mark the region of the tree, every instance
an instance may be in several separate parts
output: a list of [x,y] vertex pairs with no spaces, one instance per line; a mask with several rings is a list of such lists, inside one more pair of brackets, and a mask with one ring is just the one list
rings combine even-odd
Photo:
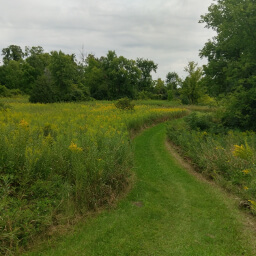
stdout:
[[23,59],[24,55],[24,54],[20,46],[15,45],[11,45],[6,48],[3,48],[2,51],[3,59],[4,63],[6,63],[11,60],[15,61],[19,61]]
[[22,86],[23,73],[22,68],[22,63],[23,62],[19,61],[10,60],[3,65],[0,70],[0,83],[9,89],[20,89]]
[[118,57],[115,53],[110,51],[105,59],[104,63],[108,63],[106,67],[104,64],[106,74],[108,78],[108,86],[110,93],[112,99],[116,99],[126,97],[131,98],[135,98],[135,93],[136,95],[137,89],[138,81],[140,77],[140,71],[136,65],[136,61],[127,59],[125,57],[121,56]]
[[170,100],[179,96],[179,93],[178,88],[180,88],[182,84],[182,80],[176,72],[170,72],[166,75],[166,79],[165,81],[168,92],[168,99]]
[[246,90],[242,87],[239,89],[234,93],[228,97],[228,102],[226,106],[226,110],[222,115],[222,121],[224,125],[230,128],[235,129],[239,128],[240,129],[245,131],[246,130],[252,130],[256,131],[256,121],[255,123],[256,117],[256,88],[253,88],[249,90]]
[[107,76],[103,68],[102,63],[98,58],[91,54],[89,54],[85,60],[86,65],[85,68],[85,82],[86,84],[89,88],[91,96],[97,100],[110,99],[109,90],[108,92]]
[[140,80],[138,84],[138,87],[139,91],[151,91],[153,86],[153,81],[152,77],[151,72],[156,72],[158,65],[156,64],[151,60],[146,59],[138,58],[136,62],[138,67],[141,71],[141,75]]
[[35,69],[35,79],[39,76],[43,75],[45,71],[46,67],[48,67],[50,63],[50,54],[48,53],[44,53],[44,49],[40,46],[36,46],[38,47],[26,47],[25,49],[26,63],[27,63],[32,67]]
[[77,74],[76,69],[77,71],[77,65],[74,60],[74,56],[72,55],[65,54],[61,51],[57,52],[58,51],[51,51],[51,56],[49,68],[50,71],[55,84],[62,94],[66,94],[73,83],[76,83],[77,78]]
[[59,101],[77,101],[86,100],[90,97],[87,89],[84,83],[85,82],[84,75],[84,69],[76,63],[74,55],[70,55],[66,54],[61,51],[52,51],[50,55],[43,53],[43,49],[40,47],[32,47],[31,49],[27,48],[27,56],[28,54],[27,62],[34,66],[35,74],[34,73],[35,81],[35,85],[32,91],[30,99],[31,102],[40,102],[47,103]]
[[154,92],[157,95],[159,99],[166,100],[168,95],[167,94],[167,89],[164,82],[161,78],[159,78],[155,81]]
[[182,81],[178,74],[175,72],[169,72],[166,76],[166,80],[165,80],[167,88],[168,89],[177,90],[177,88],[181,86],[181,83]]
[[240,85],[248,89],[256,86],[256,43],[256,29],[255,31],[256,23],[255,15],[256,13],[256,7],[255,0],[219,0],[208,8],[209,12],[201,17],[200,23],[206,23],[206,27],[216,31],[217,35],[206,43],[204,47],[200,52],[200,56],[208,58],[208,65],[204,66],[204,70],[207,83],[208,91],[213,95],[218,95],[222,93],[227,94],[235,91]]
[[75,55],[64,54],[62,51],[56,52],[58,51],[52,51],[50,57],[49,71],[50,71],[54,85],[58,94],[58,99],[62,101],[74,101],[86,99],[88,96],[88,92],[86,87],[83,83],[83,75],[84,77],[83,71],[80,67],[75,60]]
[[204,47],[200,52],[200,56],[208,58],[208,64],[204,66],[204,71],[205,75],[204,82],[207,86],[208,92],[212,95],[216,96],[221,95],[229,96],[229,100],[226,104],[226,111],[223,115],[223,121],[225,125],[233,128],[238,127],[243,130],[250,129],[256,129],[254,124],[256,116],[255,110],[256,106],[256,53],[256,21],[255,17],[256,13],[256,7],[255,0],[219,0],[208,8],[209,12],[201,17],[200,23],[205,23],[207,28],[210,28],[216,31],[216,36],[207,42]]
[[187,64],[184,70],[188,73],[188,76],[187,76],[182,84],[181,93],[181,98],[184,104],[196,104],[198,103],[198,99],[203,95],[204,91],[204,90],[201,83],[201,79],[203,74],[202,69],[201,67],[197,67],[198,64],[192,61]]
[[138,88],[138,82],[140,78],[140,70],[137,66],[135,61],[127,59],[123,56],[119,56],[113,51],[109,51],[106,56],[103,56],[99,59],[92,55],[88,55],[85,62],[86,62],[85,74],[86,84],[90,87],[91,96],[97,99],[105,99],[110,100],[122,98],[124,97],[135,98]]
[[60,100],[57,97],[58,94],[54,85],[50,72],[47,69],[44,74],[39,77],[38,78],[35,83],[35,85],[30,95],[29,101],[33,103],[52,103]]

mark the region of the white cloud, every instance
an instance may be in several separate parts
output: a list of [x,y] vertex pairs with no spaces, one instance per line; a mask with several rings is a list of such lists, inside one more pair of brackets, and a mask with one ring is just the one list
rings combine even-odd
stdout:
[[164,78],[169,71],[177,71],[180,75],[184,75],[183,70],[189,60],[193,60],[202,63],[198,56],[198,51],[214,33],[203,28],[203,24],[198,24],[201,15],[207,13],[207,7],[214,1],[210,0],[141,0],[85,0],[50,0],[41,1],[31,0],[0,0],[1,11],[0,24],[0,50],[12,44],[23,46],[42,46],[46,51],[57,50],[62,50],[67,53],[76,53],[78,56],[83,44],[87,53],[93,53],[99,56],[106,55],[108,50],[116,50],[117,54],[134,59],[141,57],[154,60],[159,66],[157,76]]

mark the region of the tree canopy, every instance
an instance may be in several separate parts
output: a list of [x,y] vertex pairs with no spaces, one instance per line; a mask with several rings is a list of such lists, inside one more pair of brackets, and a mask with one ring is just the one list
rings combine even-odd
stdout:
[[256,87],[256,20],[256,0],[218,0],[208,8],[208,13],[202,16],[200,22],[205,23],[207,28],[211,28],[216,32],[216,36],[207,42],[200,52],[200,56],[208,58],[208,64],[204,66],[204,83],[209,93],[214,96],[229,96],[226,106],[227,110],[223,118],[223,122],[228,126],[244,129],[256,129],[254,124],[256,119],[256,95],[255,91]]
[[247,89],[256,86],[256,29],[256,0],[218,0],[208,8],[209,12],[201,17],[200,23],[205,23],[207,28],[213,29],[217,35],[207,42],[200,52],[200,56],[208,58],[208,65],[204,66],[204,71],[206,76],[208,88],[211,94],[216,96],[222,93],[227,94],[236,90],[239,85]]
[[41,46],[25,47],[25,54],[20,47],[15,45],[11,45],[3,49],[2,52],[4,62],[0,69],[0,83],[8,89],[19,89],[25,93],[30,95],[30,101],[35,102],[72,101],[89,99],[91,97],[101,100],[112,100],[124,97],[128,97],[132,99],[137,98],[139,91],[146,91],[149,93],[159,93],[159,90],[154,90],[154,83],[151,73],[157,71],[157,65],[151,60],[139,58],[136,60],[128,59],[122,56],[117,56],[116,51],[108,51],[107,55],[98,58],[91,54],[87,56],[83,56],[82,62],[78,62],[74,54],[66,54],[61,51],[53,51],[46,54]]
[[197,104],[199,99],[204,93],[204,89],[201,82],[202,76],[203,75],[202,68],[197,66],[199,65],[198,64],[192,61],[188,63],[188,64],[184,69],[188,74],[183,83],[182,82],[181,94],[181,98],[183,103],[188,104]]

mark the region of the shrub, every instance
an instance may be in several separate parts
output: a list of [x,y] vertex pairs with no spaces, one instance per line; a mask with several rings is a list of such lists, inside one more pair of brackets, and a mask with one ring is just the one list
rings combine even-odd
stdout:
[[10,90],[4,86],[2,85],[0,85],[0,97],[10,97],[11,95]]
[[256,131],[256,121],[255,123],[256,117],[256,88],[253,88],[247,91],[244,90],[238,91],[232,95],[227,103],[227,107],[225,112],[224,112],[222,120],[225,126],[226,126],[232,129],[237,127],[244,131],[247,130],[252,130]]
[[206,113],[208,114],[202,113],[197,113],[193,112],[193,113],[185,118],[185,120],[190,129],[193,130],[205,131],[210,132],[214,134],[227,133],[228,129],[222,124],[217,112],[215,113]]
[[126,97],[125,98],[119,99],[115,104],[116,107],[123,110],[134,110],[134,107],[135,105],[131,103],[131,99],[130,99]]
[[23,92],[19,89],[10,89],[10,92],[11,96],[23,95]]
[[217,104],[216,100],[212,97],[208,96],[210,95],[205,94],[201,96],[198,100],[198,105],[202,105],[205,106],[203,105],[212,106],[217,106]]
[[145,100],[152,99],[153,98],[153,94],[151,92],[145,91],[140,91],[139,93],[138,91],[137,98],[137,99],[141,100]]
[[5,110],[10,109],[10,106],[4,103],[1,103],[0,101],[0,111],[7,111]]
[[209,130],[213,124],[212,117],[211,115],[207,114],[198,114],[194,112],[193,113],[185,118],[186,123],[189,125],[190,129],[195,130]]

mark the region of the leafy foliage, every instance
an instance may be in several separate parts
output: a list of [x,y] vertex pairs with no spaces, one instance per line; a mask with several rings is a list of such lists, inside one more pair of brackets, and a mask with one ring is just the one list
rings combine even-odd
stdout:
[[131,99],[130,99],[126,97],[126,98],[119,99],[115,104],[116,107],[123,110],[134,110],[134,107],[135,105],[131,103]]
[[194,112],[188,116],[184,119],[188,125],[189,125],[190,129],[195,130],[199,130],[203,131],[208,130],[212,127],[213,122],[213,118],[212,115],[208,114],[199,114],[195,112]]
[[32,103],[52,103],[58,101],[58,98],[57,89],[54,87],[52,79],[49,72],[48,74],[46,71],[46,73],[39,77],[38,78],[32,91],[30,96],[29,101]]
[[208,64],[204,66],[204,74],[205,72],[204,82],[210,95],[217,96],[225,96],[229,99],[226,104],[226,111],[223,116],[223,121],[225,125],[231,128],[239,128],[243,130],[256,130],[255,121],[255,105],[256,71],[256,48],[255,44],[256,38],[256,21],[255,17],[256,13],[256,5],[254,0],[219,0],[209,7],[209,12],[201,17],[201,23],[205,23],[207,28],[210,28],[216,31],[216,36],[207,42],[201,51],[199,56],[208,58]]
[[10,60],[17,61],[21,61],[24,56],[24,54],[20,46],[14,45],[10,45],[9,47],[5,48],[2,49],[2,55],[4,56],[3,59],[5,63],[9,62]]
[[239,90],[228,98],[228,102],[226,104],[227,106],[222,118],[224,125],[230,128],[234,129],[239,128],[242,130],[252,130],[256,131],[256,121],[255,123],[256,117],[256,87],[249,90],[247,90],[243,89]]
[[209,7],[209,12],[205,15],[201,16],[201,22],[206,23],[206,27],[215,30],[217,34],[213,39],[208,41],[200,53],[201,57],[208,57],[208,64],[204,68],[207,79],[207,83],[211,94],[216,95],[222,93],[226,93],[234,91],[240,85],[246,88],[250,88],[255,85],[255,68],[256,48],[255,44],[256,36],[256,30],[255,32],[256,22],[255,18],[256,6],[254,0],[218,0],[217,2]]
[[188,73],[188,76],[187,76],[182,84],[181,92],[181,98],[183,103],[186,104],[197,104],[199,99],[204,93],[204,87],[203,89],[201,82],[202,74],[202,68],[198,67],[196,63],[192,61],[188,63],[188,67],[187,65],[184,70]]

